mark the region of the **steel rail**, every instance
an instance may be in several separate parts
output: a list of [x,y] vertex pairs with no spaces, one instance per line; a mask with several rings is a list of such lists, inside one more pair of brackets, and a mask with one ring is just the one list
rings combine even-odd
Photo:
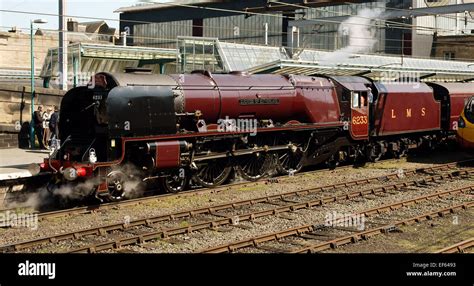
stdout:
[[[52,218],[82,214],[86,214],[118,207],[133,206],[161,200],[173,197],[178,198],[186,197],[196,195],[217,193],[237,187],[245,187],[262,185],[272,181],[272,179],[281,180],[285,181],[299,176],[310,175],[331,171],[326,169],[300,173],[298,173],[292,177],[288,176],[282,176],[265,180],[261,180],[256,182],[248,182],[248,181],[230,184],[213,188],[201,188],[187,191],[175,194],[163,194],[130,199],[122,201],[90,205],[66,209],[42,212],[27,212],[33,214],[38,214],[38,218],[40,221],[48,218]],[[460,164],[473,161],[472,159],[458,162],[443,164],[443,165],[424,168],[417,168],[404,171],[404,175],[413,175],[417,173],[424,172],[436,171],[441,169],[454,168]],[[399,173],[395,173],[384,176],[374,177],[354,181],[346,183],[342,183],[324,186],[323,188],[333,189],[333,187],[343,186],[340,184],[348,184],[344,186],[349,186],[352,182],[356,185],[366,182],[366,180],[375,180],[389,176],[387,179],[396,177]],[[349,165],[347,166],[338,167],[336,170],[352,168],[353,166]],[[302,194],[305,190],[293,192],[288,193],[289,197],[293,195],[293,193]],[[9,209],[1,209],[0,211],[9,211],[16,212],[17,208],[13,208]]]
[[[325,203],[337,202],[343,199],[351,199],[357,197],[356,194],[361,197],[367,194],[374,194],[370,191],[358,191],[346,196],[332,197],[326,199],[319,199],[308,202],[298,203],[266,210],[226,217],[222,217],[215,220],[198,223],[183,227],[177,227],[169,229],[163,229],[143,234],[135,235],[131,237],[100,243],[79,248],[69,251],[71,253],[79,253],[84,252],[89,253],[118,248],[128,245],[138,244],[155,239],[164,239],[176,235],[189,233],[200,230],[207,229],[213,229],[221,226],[234,225],[238,222],[249,221],[262,217],[273,216],[286,212],[293,212],[304,208],[308,209],[315,206],[319,206]],[[474,190],[474,186],[466,188],[443,192],[439,192],[434,194],[418,197],[414,199],[396,203],[391,205],[386,205],[366,211],[367,215],[393,210],[405,206],[423,201],[439,198],[443,196],[466,192]],[[382,193],[390,188],[379,188]],[[154,224],[150,220],[149,224]]]
[[[117,223],[76,231],[20,242],[9,245],[0,246],[0,252],[16,251],[48,243],[71,239],[77,239],[83,236],[90,235],[104,235],[112,231],[125,229],[136,226],[149,226],[161,222],[170,221],[176,219],[187,218],[205,214],[216,215],[217,211],[236,209],[245,206],[249,206],[261,203],[267,203],[273,200],[284,200],[291,196],[304,196],[324,191],[333,190],[340,188],[362,185],[364,183],[376,182],[382,178],[387,178],[398,175],[387,175],[381,177],[369,179],[365,179],[332,185],[306,189],[252,199],[222,204],[209,207],[200,208],[135,220],[128,223]],[[451,179],[456,176],[466,175],[474,173],[474,170],[469,171],[466,170],[462,171],[455,171],[451,173],[438,175],[434,175],[428,178],[418,179],[408,182],[398,183],[382,186],[360,191],[360,190],[344,194],[314,199],[304,202],[293,203],[289,205],[276,207],[266,210],[241,215],[231,216],[224,216],[217,214],[220,219],[194,224],[189,226],[173,228],[159,231],[154,234],[158,237],[165,238],[174,235],[193,232],[197,230],[233,224],[237,221],[241,221],[252,220],[259,217],[270,216],[285,212],[291,212],[306,208],[311,208],[315,206],[361,197],[370,194],[376,194],[418,185],[445,179]],[[411,171],[416,175],[416,170]]]
[[465,251],[466,249],[474,247],[474,238],[470,238],[470,239],[465,240],[455,244],[449,246],[439,250],[434,253],[461,253]]
[[[395,227],[401,225],[407,225],[413,223],[431,219],[435,216],[442,216],[447,213],[452,212],[458,209],[465,209],[474,206],[474,202],[469,202],[430,212],[407,219],[402,220],[379,227],[341,237],[295,250],[290,253],[316,252],[334,248],[338,246],[367,239],[372,236],[382,233],[386,233]],[[239,241],[198,251],[204,253],[214,253],[233,252],[239,249],[256,246],[262,243],[272,241],[276,241],[280,239],[292,236],[299,236],[320,229],[322,225],[306,225],[298,227],[292,228]],[[354,215],[361,215],[368,216],[392,211],[402,207],[412,205],[424,201],[431,200],[451,195],[474,190],[474,185],[469,187],[427,195],[407,200],[362,211]]]

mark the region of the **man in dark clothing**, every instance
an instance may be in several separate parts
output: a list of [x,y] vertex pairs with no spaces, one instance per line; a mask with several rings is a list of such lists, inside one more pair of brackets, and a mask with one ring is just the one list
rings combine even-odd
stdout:
[[37,111],[34,112],[33,117],[34,126],[36,138],[37,138],[39,143],[40,149],[46,149],[46,148],[43,142],[43,128],[42,121],[43,123],[42,114],[42,106],[38,106],[38,107]]
[[58,128],[59,114],[58,107],[56,106],[54,106],[54,112],[51,116],[49,122],[50,136],[50,140],[54,138],[55,136],[55,139],[58,139]]

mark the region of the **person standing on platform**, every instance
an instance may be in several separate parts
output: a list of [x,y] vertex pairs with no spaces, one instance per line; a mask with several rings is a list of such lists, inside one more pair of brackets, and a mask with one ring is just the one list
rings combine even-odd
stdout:
[[[33,117],[33,121],[35,133],[37,139],[39,143],[40,149],[46,149],[46,147],[43,142],[43,125],[42,110],[42,106],[38,106],[38,107],[37,111],[34,112]],[[33,148],[35,147],[33,146],[32,146]]]
[[44,112],[42,116],[43,122],[42,121],[44,133],[43,136],[43,143],[48,149],[49,147],[50,132],[49,127],[49,121],[52,113],[52,109],[50,108],[48,108],[46,112]]
[[59,113],[58,107],[55,104],[54,108],[54,112],[51,114],[49,122],[50,138],[50,140],[57,139],[59,139],[58,129]]

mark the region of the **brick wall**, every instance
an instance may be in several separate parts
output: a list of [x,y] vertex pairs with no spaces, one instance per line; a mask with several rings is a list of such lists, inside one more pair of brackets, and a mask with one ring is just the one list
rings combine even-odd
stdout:
[[474,35],[460,35],[456,36],[441,36],[436,39],[435,52],[435,56],[440,58],[444,58],[446,54],[450,54],[454,57],[450,60],[470,60],[474,59]]

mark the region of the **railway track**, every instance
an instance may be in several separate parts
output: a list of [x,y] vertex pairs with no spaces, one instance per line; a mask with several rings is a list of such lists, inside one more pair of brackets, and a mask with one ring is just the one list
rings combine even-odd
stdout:
[[[333,170],[322,169],[324,170],[318,170],[296,174],[292,177],[288,176],[281,176],[255,182],[240,182],[226,185],[215,188],[203,188],[190,190],[174,194],[164,194],[148,196],[125,200],[124,201],[90,205],[66,209],[41,212],[28,212],[32,214],[37,214],[40,221],[46,219],[97,212],[119,207],[134,206],[148,203],[173,197],[180,198],[196,195],[217,193],[239,187],[252,187],[277,182],[277,183],[297,178],[301,176],[309,175],[331,171]],[[474,160],[465,160],[459,162],[449,163],[432,167],[406,170],[402,173],[406,176],[410,176],[419,173],[426,173],[446,169],[455,168],[474,161]],[[358,180],[346,183],[348,186],[353,184],[355,185],[362,184],[368,180],[372,181],[395,178],[400,174],[394,172],[392,175]],[[341,184],[335,184],[322,187],[331,189],[342,186]],[[337,170],[349,169],[354,167],[351,165],[338,167]],[[7,211],[16,212],[17,208],[1,209],[0,211]],[[391,161],[390,159],[383,162]]]
[[[157,190],[149,190],[144,193],[143,197],[128,199],[122,201],[106,203],[100,203],[77,207],[64,209],[40,211],[32,211],[27,213],[38,214],[40,219],[57,217],[78,214],[82,214],[89,213],[100,210],[104,210],[118,206],[124,206],[141,204],[156,200],[172,197],[183,197],[195,194],[213,193],[217,193],[232,187],[254,185],[258,185],[269,181],[270,179],[254,182],[247,182],[249,181],[233,183],[213,188],[195,188],[178,193],[177,194],[169,193],[154,195]],[[26,177],[15,179],[0,181],[0,188],[10,188],[18,185],[31,184],[32,181],[41,181],[51,177],[46,174],[41,174],[41,179],[36,177]],[[310,174],[329,171],[326,169],[295,174],[294,178],[305,174]],[[15,212],[19,209],[15,207],[10,208],[0,208],[0,211],[8,211]],[[273,180],[283,180],[287,177],[279,176],[280,177],[270,178]],[[342,166],[337,169],[349,168],[353,166]],[[20,191],[18,195],[22,195]]]
[[[261,185],[269,183],[279,182],[300,177],[300,176],[311,175],[331,171],[327,169],[320,169],[316,170],[298,173],[292,176],[277,176],[254,182],[244,181],[228,184],[213,188],[208,188],[198,187],[178,193],[170,193],[154,195],[149,195],[157,192],[154,190],[146,191],[143,197],[128,199],[122,201],[96,204],[64,209],[43,211],[36,211],[28,212],[28,214],[38,214],[39,220],[58,217],[80,214],[85,214],[109,209],[118,207],[139,205],[172,197],[178,198],[196,195],[217,193],[237,187],[248,187]],[[15,207],[13,208],[6,208],[0,209],[0,212],[10,211],[15,212],[19,209]],[[338,167],[337,170],[353,168],[352,165]],[[29,178],[20,178],[22,184],[27,183]],[[3,183],[7,185],[9,183]]]
[[460,242],[444,248],[437,251],[434,253],[462,253],[466,251],[466,250],[474,247],[474,238],[471,238]]
[[[346,228],[328,227],[324,224],[308,225],[287,229],[263,235],[210,248],[199,251],[201,253],[216,253],[233,252],[248,248],[255,248],[268,252],[305,253],[315,253],[368,239],[376,235],[389,233],[396,230],[400,226],[413,224],[443,216],[458,211],[474,207],[474,202],[470,201],[437,209],[407,218],[388,223],[362,231],[358,231],[355,229]],[[450,191],[440,192],[411,199],[362,211],[356,214],[368,217],[384,213],[388,213],[401,208],[418,204],[443,197],[474,190],[474,185],[469,187]],[[327,231],[332,229],[339,230],[350,234],[334,235]],[[269,243],[284,244],[280,247],[273,246],[264,246]],[[299,247],[286,249],[283,247],[290,245],[298,245]],[[300,239],[300,241],[294,241],[295,238]]]
[[[47,244],[70,240],[77,241],[88,236],[103,237],[115,231],[126,231],[128,236],[111,241],[94,242],[90,245],[77,248],[72,252],[96,252],[144,242],[155,239],[165,239],[175,235],[184,234],[205,229],[213,229],[223,226],[239,226],[239,222],[253,220],[257,218],[275,216],[304,209],[311,209],[315,207],[364,197],[391,194],[396,194],[401,191],[408,191],[413,187],[419,186],[429,188],[440,183],[444,180],[450,180],[463,176],[469,176],[473,174],[474,170],[457,170],[442,174],[438,174],[403,182],[396,182],[391,184],[379,185],[361,191],[360,186],[375,183],[379,183],[384,180],[398,178],[397,174],[348,182],[329,186],[318,187],[289,192],[282,194],[266,196],[254,199],[228,203],[209,207],[190,210],[136,220],[125,223],[119,223],[96,227],[12,244],[0,247],[0,251],[6,252],[23,250]],[[200,216],[204,216],[203,221],[176,227],[161,227],[155,228],[157,223],[173,222],[182,219],[196,219]],[[408,171],[404,174],[424,174],[438,170],[443,170],[442,166]],[[244,207],[249,208],[263,205],[270,208],[242,213]],[[351,191],[333,195],[333,191],[347,189]],[[137,234],[133,233],[137,227],[145,229]],[[330,191],[332,195],[313,197],[325,193]],[[466,188],[462,192],[468,192],[473,188]],[[352,191],[351,187],[358,190]]]

